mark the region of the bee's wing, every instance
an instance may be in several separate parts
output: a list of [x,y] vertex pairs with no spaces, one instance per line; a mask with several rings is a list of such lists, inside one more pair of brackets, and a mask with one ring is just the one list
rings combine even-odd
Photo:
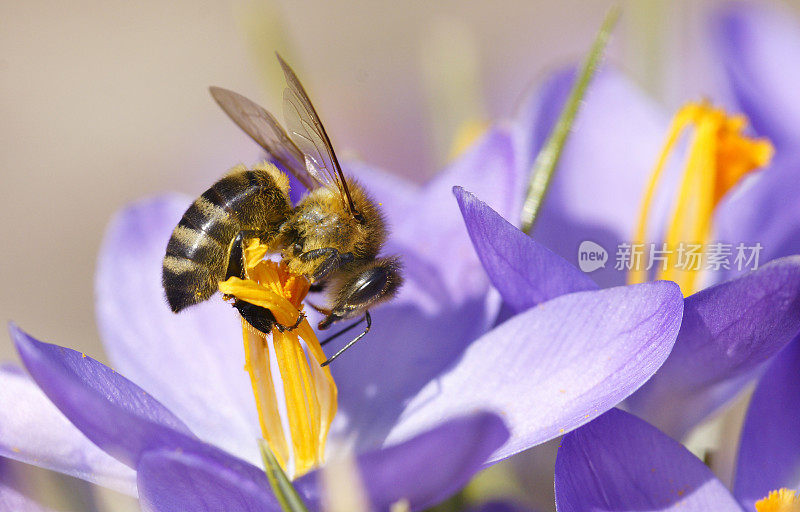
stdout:
[[332,185],[337,188],[344,204],[354,215],[356,212],[345,179],[329,138],[306,92],[296,75],[286,62],[278,55],[278,59],[283,70],[288,87],[284,91],[284,116],[289,133],[299,149],[304,155],[307,172],[326,185]]
[[254,102],[239,94],[229,90],[211,86],[210,91],[212,96],[218,104],[236,124],[269,153],[271,157],[278,161],[284,168],[290,172],[309,190],[326,185],[323,181],[308,172],[303,152],[299,149],[272,115]]

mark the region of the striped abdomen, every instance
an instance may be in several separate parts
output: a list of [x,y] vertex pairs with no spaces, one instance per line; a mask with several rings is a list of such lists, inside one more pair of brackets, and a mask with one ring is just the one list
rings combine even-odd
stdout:
[[288,218],[292,211],[288,195],[288,178],[271,164],[262,164],[250,171],[243,166],[236,167],[199,197],[187,210],[173,232],[168,244],[163,264],[162,282],[170,308],[175,312],[208,299],[218,288],[218,281],[224,280],[232,240],[241,230],[256,231],[267,237],[275,234],[280,224]]

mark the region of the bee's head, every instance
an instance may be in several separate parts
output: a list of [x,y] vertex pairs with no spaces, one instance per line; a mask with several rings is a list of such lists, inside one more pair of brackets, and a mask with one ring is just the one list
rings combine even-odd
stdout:
[[403,282],[399,257],[387,257],[374,259],[363,263],[350,266],[340,279],[335,282],[331,288],[332,298],[332,306],[330,314],[318,324],[319,329],[326,329],[333,323],[339,320],[351,318],[361,314],[370,308],[393,297]]

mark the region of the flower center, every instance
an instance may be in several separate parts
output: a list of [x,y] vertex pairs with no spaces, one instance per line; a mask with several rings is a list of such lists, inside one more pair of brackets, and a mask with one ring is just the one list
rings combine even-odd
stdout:
[[[256,402],[262,434],[281,465],[293,477],[300,476],[323,463],[326,438],[337,407],[337,389],[329,369],[320,366],[326,358],[313,330],[305,318],[294,330],[283,330],[273,327],[269,337],[252,327],[242,318],[245,355],[245,369],[249,372]],[[286,326],[294,325],[302,311],[302,302],[309,290],[309,282],[302,276],[291,274],[285,264],[264,260],[270,248],[254,239],[244,250],[246,280],[233,277],[218,284],[222,293],[270,310],[279,324]],[[283,404],[278,397],[278,391],[283,388]],[[273,378],[276,368],[279,375],[279,381]],[[288,436],[284,428],[284,423],[288,425]]]
[[[711,220],[716,207],[725,194],[749,173],[768,164],[773,154],[773,146],[766,139],[754,139],[742,134],[748,123],[743,115],[730,116],[724,111],[704,102],[699,104],[691,103],[683,107],[674,117],[663,149],[655,166],[644,194],[633,244],[643,244],[648,226],[648,219],[658,183],[667,160],[684,130],[690,126],[694,127],[680,186],[665,228],[662,264],[656,278],[670,280],[679,284],[684,294],[689,295],[697,291],[701,265],[684,265],[681,259],[686,257],[687,246],[702,246],[708,242],[711,234]],[[641,265],[632,267],[628,275],[629,284],[647,281],[647,271]]]
[[770,492],[768,496],[755,503],[756,512],[800,512],[800,497],[796,496],[796,491],[782,488],[781,489]]

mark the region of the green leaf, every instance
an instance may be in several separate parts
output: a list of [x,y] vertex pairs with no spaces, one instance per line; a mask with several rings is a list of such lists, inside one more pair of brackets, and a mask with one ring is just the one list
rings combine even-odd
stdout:
[[594,41],[592,48],[583,63],[579,77],[571,89],[570,94],[548,139],[534,161],[531,178],[522,211],[521,220],[521,228],[526,234],[530,234],[545,195],[567,139],[581,104],[592,78],[604,54],[609,37],[619,17],[620,9],[616,5],[608,13]]
[[264,439],[259,439],[259,446],[264,464],[266,473],[271,487],[281,507],[284,512],[308,512],[308,510],[286,474],[281,467]]

